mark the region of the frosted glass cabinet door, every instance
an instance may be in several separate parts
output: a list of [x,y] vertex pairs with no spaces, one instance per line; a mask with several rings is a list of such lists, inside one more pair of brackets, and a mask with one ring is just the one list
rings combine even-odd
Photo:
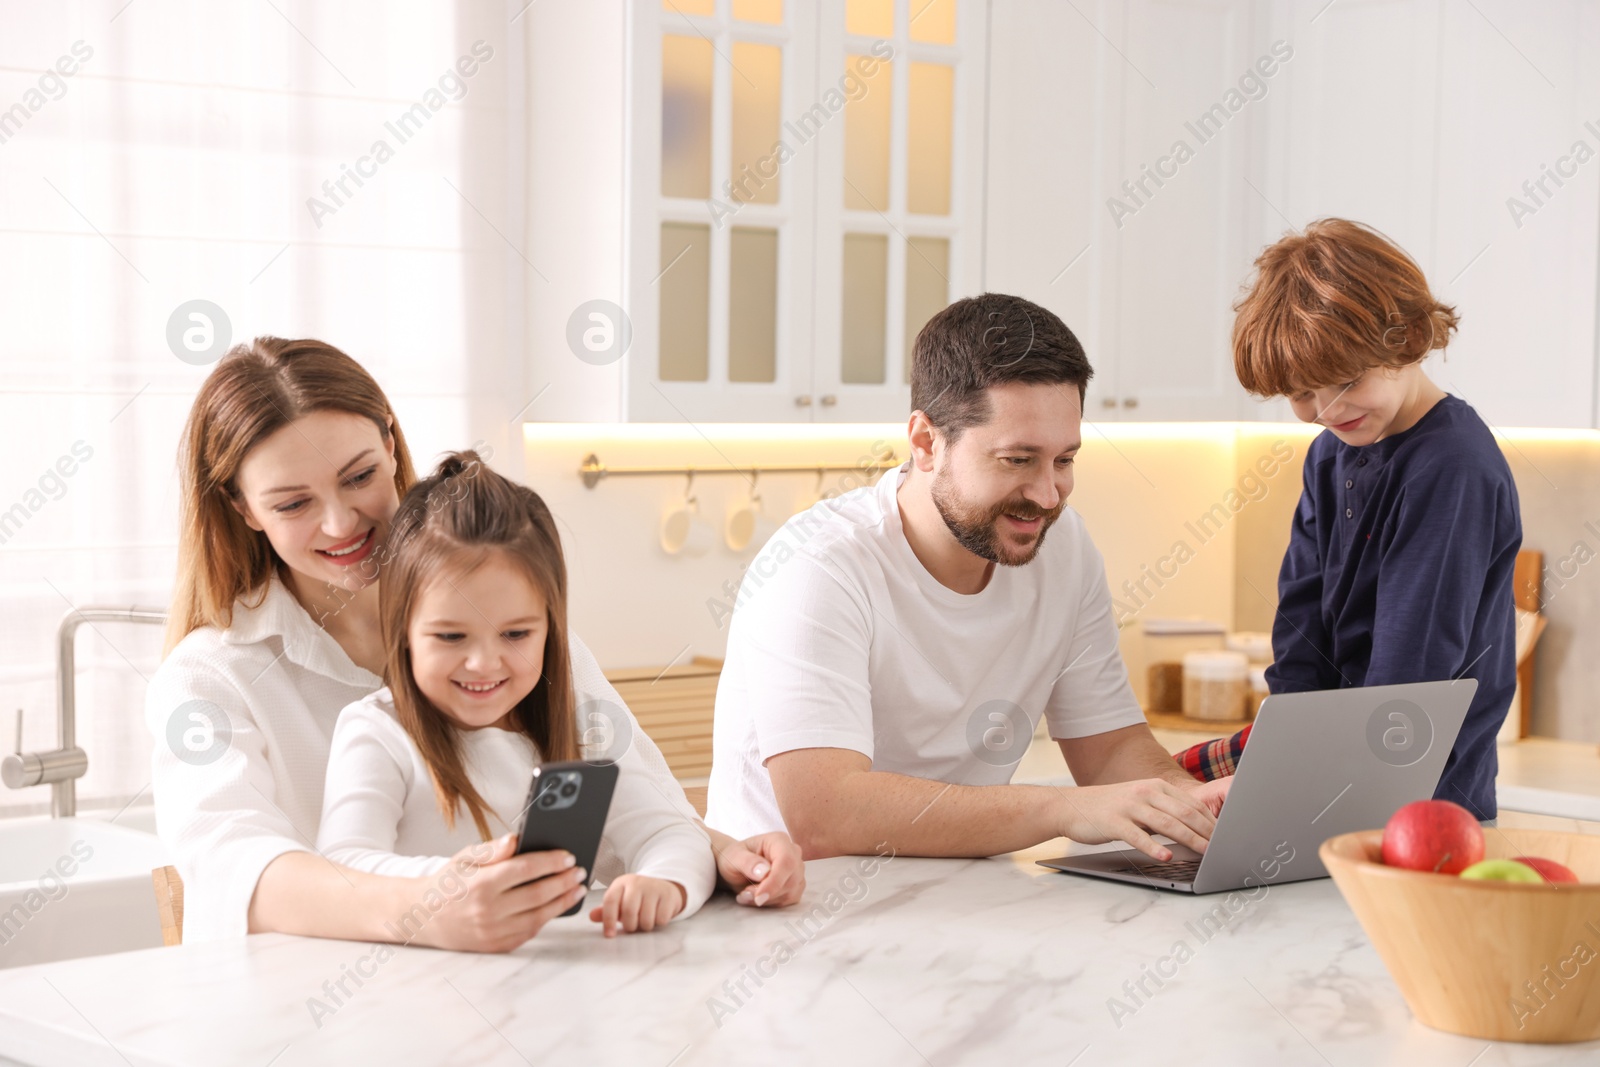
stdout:
[[626,286],[633,343],[625,368],[623,408],[633,421],[897,422],[910,412],[909,378],[914,340],[926,322],[957,297],[981,291],[983,206],[984,82],[987,59],[986,0],[629,0],[632,19]]
[[[843,129],[830,140],[825,130],[819,154],[818,321],[815,376],[819,421],[900,420],[910,414],[910,382],[915,339],[928,320],[955,299],[980,291],[983,212],[984,72],[989,53],[984,36],[986,5],[979,0],[846,0],[838,38],[823,37],[821,70],[824,85],[840,80],[856,90],[845,105]],[[841,192],[837,201],[827,196],[834,181]]]
[[810,253],[813,241],[814,160],[796,154],[786,119],[815,97],[815,15],[791,0],[626,0],[631,5],[632,61],[627,133],[630,174],[627,228],[626,308],[632,328],[632,345],[624,368],[623,408],[631,421],[810,421],[811,382]]

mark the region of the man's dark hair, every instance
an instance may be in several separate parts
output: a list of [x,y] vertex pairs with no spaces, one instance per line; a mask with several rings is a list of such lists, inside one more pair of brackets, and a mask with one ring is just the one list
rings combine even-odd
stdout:
[[953,442],[969,427],[985,424],[993,414],[986,391],[989,387],[1014,382],[1049,384],[1070,383],[1078,387],[1081,407],[1093,371],[1076,336],[1055,313],[1020,297],[992,292],[956,301],[930,319],[915,339],[911,380],[912,408],[923,412],[936,429]]

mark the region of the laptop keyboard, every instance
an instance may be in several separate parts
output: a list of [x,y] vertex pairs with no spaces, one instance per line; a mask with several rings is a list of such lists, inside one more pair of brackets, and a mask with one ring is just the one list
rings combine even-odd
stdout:
[[1122,869],[1121,873],[1181,881],[1193,881],[1200,865],[1201,860],[1178,860],[1162,863],[1132,864]]

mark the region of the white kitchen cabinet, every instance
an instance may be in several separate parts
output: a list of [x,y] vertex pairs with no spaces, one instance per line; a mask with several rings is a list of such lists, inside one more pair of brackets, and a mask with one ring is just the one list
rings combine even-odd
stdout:
[[[1577,0],[1539,5],[1400,0],[1312,5],[1276,0],[1138,0],[1069,5],[1021,0],[995,6],[993,15],[986,284],[1031,298],[1059,313],[1082,340],[1097,371],[1087,404],[1089,418],[1153,420],[1288,418],[1284,403],[1253,401],[1238,387],[1231,364],[1232,306],[1261,248],[1317,217],[1344,216],[1374,225],[1416,257],[1441,299],[1458,304],[1463,324],[1446,360],[1428,364],[1439,383],[1473,403],[1493,426],[1596,426],[1596,300],[1600,246],[1600,80],[1588,59],[1600,45],[1600,9]],[[1195,126],[1263,56],[1272,72],[1217,129]],[[1537,205],[1521,188],[1560,166],[1563,185],[1548,177]],[[1518,195],[1533,211],[1511,212],[1507,199]],[[1193,154],[1173,163],[1179,141]]]
[[[1276,0],[957,0],[957,45],[911,42],[905,28],[917,0],[880,0],[895,18],[887,100],[887,203],[869,208],[844,202],[848,115],[832,113],[783,166],[775,203],[746,203],[720,228],[703,198],[661,195],[662,35],[709,40],[730,60],[736,40],[782,48],[781,117],[788,123],[815,106],[844,75],[845,55],[866,52],[878,37],[848,32],[846,0],[783,4],[785,23],[730,31],[731,0],[710,0],[711,17],[683,13],[691,5],[628,0],[599,40],[578,7],[531,12],[541,28],[580,36],[580,51],[543,32],[529,37],[536,71],[555,71],[530,96],[534,136],[563,143],[586,135],[585,170],[532,155],[529,212],[539,262],[562,265],[529,289],[538,350],[553,353],[545,409],[628,420],[802,422],[901,419],[910,406],[903,358],[917,317],[906,312],[915,272],[940,282],[940,301],[986,290],[1022,294],[1059,314],[1081,339],[1096,370],[1086,413],[1094,419],[1217,420],[1290,417],[1283,402],[1255,402],[1238,387],[1231,365],[1232,307],[1259,251],[1287,231],[1331,214],[1369,222],[1417,258],[1440,297],[1458,306],[1463,322],[1446,360],[1431,359],[1429,372],[1496,426],[1591,427],[1597,424],[1596,322],[1600,256],[1600,75],[1588,58],[1600,51],[1600,5],[1572,0],[1529,5],[1500,0],[1370,0],[1319,5]],[[949,214],[910,209],[906,88],[915,62],[954,68]],[[771,231],[772,368],[765,381],[734,381],[731,311],[751,273],[738,269],[732,247],[739,229]],[[694,381],[669,381],[660,374],[662,268],[680,273],[687,263],[703,275],[704,372]],[[870,374],[845,372],[846,242],[880,239],[872,313],[883,334]],[[595,297],[625,306],[634,329],[627,357],[614,365],[566,359],[568,314]],[[721,58],[708,65],[710,188],[729,177],[738,70]],[[663,259],[662,223],[704,226],[705,253],[672,265]],[[915,242],[944,239],[948,253],[920,255]],[[1270,71],[1240,93],[1241,79],[1265,60]],[[1208,113],[1227,116],[1202,132],[1195,124]]]
[[[633,327],[623,408],[629,421],[856,422],[904,418],[909,410],[908,344],[929,314],[980,289],[986,0],[896,0],[742,5],[723,0],[673,5],[631,0],[627,308]],[[774,178],[738,189],[742,139],[772,146]],[[741,9],[776,17],[770,24],[741,15]],[[740,260],[740,242],[759,251]]]
[[1254,414],[1233,376],[1230,357],[1231,301],[1255,251],[1248,225],[1254,195],[1245,181],[1263,112],[1261,101],[1238,91],[1239,78],[1264,54],[1275,73],[1261,83],[1269,95],[1281,79],[1268,42],[1258,42],[1251,0],[1205,0],[1067,5],[1040,1],[995,5],[991,44],[990,182],[987,266],[989,288],[1025,295],[1060,315],[1083,343],[1096,372],[1088,398],[1088,418],[1136,420],[1232,420]]
[[[1600,119],[1600,97],[1590,61],[1600,23],[1593,5],[1570,0],[1538,5],[1398,0],[1333,5],[1312,24],[1298,6],[1276,5],[1275,29],[1297,41],[1296,56],[1271,128],[1264,189],[1296,227],[1326,215],[1366,221],[1395,240],[1420,263],[1437,297],[1456,306],[1462,321],[1446,357],[1432,356],[1426,369],[1441,386],[1469,401],[1492,426],[1587,427],[1595,424],[1596,263],[1600,253],[1600,126],[1591,132],[1584,121]],[[1565,161],[1560,185],[1547,178],[1537,206],[1521,187],[1574,153],[1574,142],[1587,142],[1590,162]],[[1511,197],[1532,209],[1511,211]]]
[[[1273,53],[1270,42],[1253,39],[1250,0],[1134,0],[1126,5],[1125,51],[1130,61],[1116,65],[1122,82],[1121,178],[1110,194],[1118,200],[1117,223],[1108,232],[1113,305],[1106,340],[1119,415],[1139,421],[1238,419],[1246,401],[1233,372],[1231,356],[1232,300],[1255,252],[1247,222],[1257,194],[1248,185],[1249,152],[1262,116],[1260,107],[1293,68]],[[1109,394],[1100,398],[1098,413],[1108,413]],[[1258,62],[1273,75],[1264,78],[1253,66]]]
[[1457,305],[1462,324],[1446,360],[1429,365],[1441,386],[1469,401],[1493,427],[1599,427],[1596,417],[1596,328],[1597,264],[1600,260],[1600,83],[1593,57],[1600,48],[1600,10],[1593,3],[1565,0],[1538,4],[1480,3],[1481,12],[1468,5],[1445,4],[1442,10],[1435,241],[1430,277],[1443,299]]

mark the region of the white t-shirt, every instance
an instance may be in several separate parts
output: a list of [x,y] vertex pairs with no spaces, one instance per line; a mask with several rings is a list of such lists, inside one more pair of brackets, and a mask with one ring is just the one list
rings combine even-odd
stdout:
[[[402,877],[428,876],[445,866],[456,852],[482,840],[465,804],[459,804],[454,827],[447,827],[436,798],[432,778],[419,750],[399,721],[387,686],[345,708],[337,720],[330,749],[317,847],[330,860],[362,871]],[[675,802],[684,796],[675,783],[668,794],[651,777],[638,750],[631,743],[617,759],[620,771],[592,875],[605,885],[627,871],[677,882],[685,888],[686,905],[679,918],[694,914],[714,890],[715,868],[707,836]],[[456,732],[466,772],[484,802],[491,838],[519,830],[533,770],[541,760],[533,741],[521,733],[490,727]],[[579,693],[580,710],[589,695]]]
[[[203,627],[187,635],[164,660],[146,691],[146,719],[153,736],[152,779],[158,832],[179,871],[185,887],[184,941],[188,943],[246,936],[249,905],[262,870],[277,856],[294,851],[312,851],[317,838],[331,738],[340,709],[381,687],[382,679],[352,662],[334,638],[320,627],[274,574],[259,595],[235,602],[230,628]],[[575,635],[569,635],[573,677],[580,701],[601,700],[626,709],[593,656]],[[655,745],[627,712],[634,748],[653,779],[689,818],[694,813]]]
[[713,765],[709,785],[707,823],[737,838],[785,828],[764,762],[775,755],[801,748],[843,748],[870,757],[873,769],[964,785],[1007,784],[1042,714],[1054,739],[1080,738],[1145,722],[1120,655],[1103,562],[1078,513],[1065,508],[1033,561],[1023,567],[996,566],[985,589],[967,596],[948,589],[927,572],[906,541],[896,497],[907,467],[887,473],[875,486],[852,491],[791,518],[749,566],[739,592],[715,704]]

